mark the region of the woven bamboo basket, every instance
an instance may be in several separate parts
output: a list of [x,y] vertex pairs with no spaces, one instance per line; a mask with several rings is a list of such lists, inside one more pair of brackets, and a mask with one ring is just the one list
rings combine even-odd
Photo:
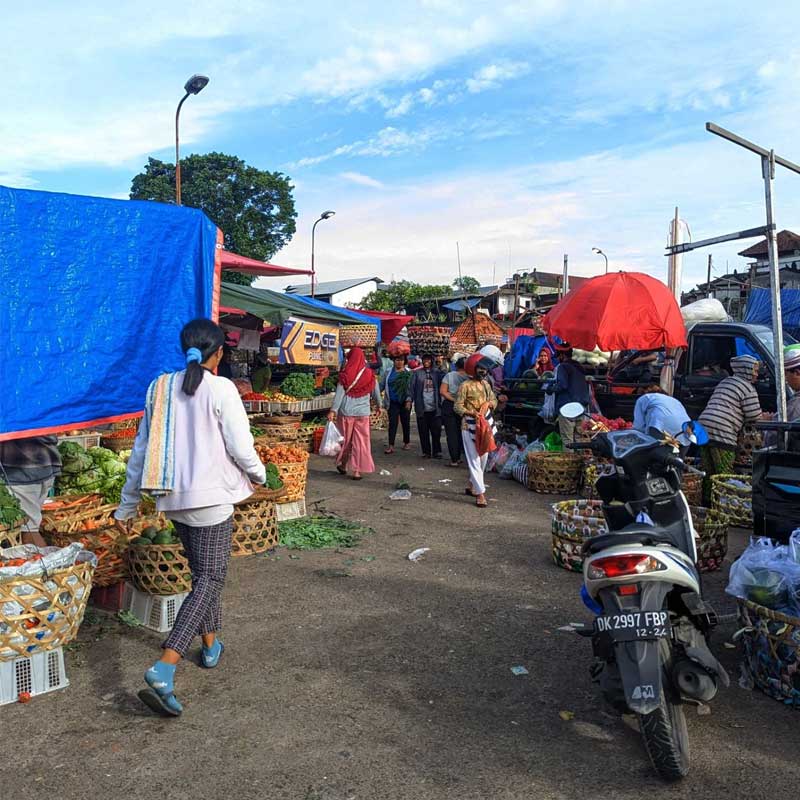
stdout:
[[267,425],[273,425],[280,426],[293,425],[298,428],[302,421],[302,414],[269,414],[265,415],[251,415],[250,420],[251,424],[261,427]]
[[387,430],[389,421],[388,418],[388,410],[384,408],[375,406],[374,404],[371,404],[371,411],[369,419],[371,428],[378,430]]
[[307,449],[309,453],[314,452],[313,448],[314,440],[315,428],[307,426],[300,429],[297,438],[297,446]]
[[749,425],[745,425],[740,434],[737,445],[737,451],[735,461],[736,466],[748,466],[752,467],[753,459],[753,451],[763,447],[763,433]]
[[341,325],[339,334],[340,345],[344,347],[374,347],[377,343],[377,326],[366,324],[356,324],[354,325]]
[[145,593],[157,595],[169,595],[190,591],[192,587],[190,566],[181,544],[163,545],[150,544],[141,546],[131,545],[126,549],[126,559],[130,580],[136,588]]
[[22,520],[12,525],[4,525],[0,524],[0,549],[17,546],[21,544],[22,538]]
[[279,475],[284,485],[285,494],[282,502],[295,502],[305,497],[307,480],[308,464],[307,460],[301,463],[296,462],[288,463],[276,463]]
[[116,423],[112,423],[110,427],[114,431],[126,429],[132,429],[134,436],[138,429],[141,421],[141,417],[137,417],[137,418],[125,420]]
[[703,476],[689,473],[683,473],[681,490],[690,506],[702,506],[703,496]]
[[580,455],[573,453],[551,452],[530,452],[528,456],[529,470],[529,488],[537,493],[554,494],[577,494],[583,468],[583,460]]
[[[98,494],[84,494],[80,495],[60,495],[49,499],[42,509],[42,526],[56,531],[60,523],[68,519],[77,513],[97,509],[104,504],[102,497]],[[69,508],[52,508],[53,503],[70,502]]]
[[[753,524],[751,477],[737,474],[719,474],[712,476],[712,487],[711,493],[712,503],[712,508],[725,514],[728,518],[731,525],[747,528],[752,528]],[[747,484],[746,489],[726,484],[728,480],[735,480]]]
[[259,444],[269,446],[280,444],[297,444],[300,437],[300,429],[294,425],[284,426],[273,425],[266,428],[264,434],[255,438],[255,444]]
[[800,618],[786,615],[747,600],[739,599],[739,617],[744,628],[741,637],[744,653],[744,668],[751,677],[755,686],[769,696],[792,708],[800,708]]
[[124,556],[129,542],[129,537],[114,526],[109,525],[92,531],[75,531],[68,533],[48,533],[46,537],[47,543],[59,547],[66,547],[75,542],[81,542],[87,551],[93,552],[97,558],[97,562],[92,581],[94,586],[103,587],[127,579],[128,571]]
[[19,577],[0,583],[0,608],[14,608],[13,612],[6,610],[0,618],[0,662],[28,656],[35,650],[43,651],[56,649],[72,641],[76,636],[82,620],[91,589],[94,566],[91,561],[80,561],[72,566],[48,572],[46,576],[32,577]]
[[112,451],[117,453],[132,449],[136,435],[136,431],[133,431],[133,434],[129,437],[116,437],[112,438],[106,437],[101,437],[101,446]]
[[699,539],[697,546],[697,567],[700,572],[711,572],[720,568],[727,553],[728,545],[728,517],[719,511],[691,505],[690,509],[694,527]]
[[602,512],[602,502],[594,500],[567,500],[552,505],[552,556],[556,565],[569,571],[581,572],[583,560],[582,548],[585,541],[595,536],[608,533],[608,527]]
[[239,556],[255,555],[275,547],[279,541],[278,524],[275,503],[270,500],[264,499],[262,492],[258,492],[250,498],[236,505],[234,510],[233,521],[232,556]]
[[90,532],[113,524],[112,516],[117,507],[113,504],[98,505],[92,501],[86,508],[82,505],[68,513],[69,510],[57,509],[53,511],[44,511],[40,528],[42,534],[47,541],[53,535]]

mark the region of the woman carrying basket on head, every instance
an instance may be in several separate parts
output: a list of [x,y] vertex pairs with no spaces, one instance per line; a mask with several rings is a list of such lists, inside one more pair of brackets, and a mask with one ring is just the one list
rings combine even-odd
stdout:
[[183,710],[174,693],[174,671],[198,634],[202,639],[201,664],[208,669],[216,666],[224,648],[217,635],[221,627],[221,596],[231,551],[233,506],[253,494],[253,485],[266,482],[266,470],[255,451],[247,416],[234,383],[213,373],[223,356],[225,335],[221,328],[208,319],[197,319],[187,324],[181,332],[181,345],[186,357],[186,370],[159,376],[149,387],[143,416],[128,464],[127,479],[116,516],[118,526],[128,533],[143,490],[156,498],[156,508],[172,521],[183,545],[192,572],[192,589],[179,611],[174,626],[162,646],[162,655],[144,675],[149,688],[138,693],[141,699],[157,713],[178,717]]
[[346,357],[346,364],[339,374],[339,379],[332,408],[328,415],[329,421],[335,421],[340,432],[344,438],[337,460],[336,468],[339,473],[344,475],[350,470],[353,480],[360,480],[363,473],[373,473],[375,468],[371,453],[370,425],[371,399],[379,408],[381,404],[380,391],[373,371],[369,368],[362,350],[358,347],[352,347]]

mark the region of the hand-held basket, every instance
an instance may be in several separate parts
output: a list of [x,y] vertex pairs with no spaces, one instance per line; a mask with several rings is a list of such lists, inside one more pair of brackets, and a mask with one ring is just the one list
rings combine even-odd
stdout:
[[192,587],[190,566],[181,544],[162,545],[151,544],[147,545],[130,545],[126,551],[126,559],[131,582],[139,590],[150,594],[161,595],[175,594],[190,591]]
[[528,453],[529,473],[529,488],[538,493],[555,494],[576,494],[583,469],[583,459],[579,454],[542,451]]
[[554,563],[558,566],[569,571],[582,572],[582,548],[585,541],[594,536],[608,533],[608,528],[602,510],[602,502],[595,500],[567,500],[552,505],[552,552]]
[[279,539],[278,524],[275,503],[270,499],[265,499],[264,495],[272,494],[260,491],[235,506],[233,517],[232,556],[244,556],[258,554],[277,546]]

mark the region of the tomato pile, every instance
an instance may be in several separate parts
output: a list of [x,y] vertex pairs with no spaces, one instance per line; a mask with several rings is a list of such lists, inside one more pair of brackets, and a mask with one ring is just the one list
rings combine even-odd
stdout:
[[271,463],[279,464],[294,463],[303,463],[308,460],[309,456],[308,451],[291,445],[277,445],[272,447],[263,445],[257,445],[256,450],[262,462],[266,464]]
[[266,395],[256,392],[247,392],[240,397],[244,401],[264,401],[268,399]]
[[623,430],[631,428],[633,424],[620,417],[614,419],[610,419],[598,414],[591,414],[591,423],[588,419],[582,423],[583,430],[591,431],[594,427],[593,423],[598,423],[604,426],[610,431]]
[[137,433],[137,428],[124,428],[113,431],[105,432],[101,435],[105,439],[131,439],[136,437]]

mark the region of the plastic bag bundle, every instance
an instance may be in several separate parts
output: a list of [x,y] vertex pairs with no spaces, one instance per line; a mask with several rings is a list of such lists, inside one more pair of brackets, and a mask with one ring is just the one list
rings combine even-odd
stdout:
[[792,558],[789,546],[775,545],[769,538],[761,537],[753,541],[731,568],[726,593],[748,600],[762,606],[793,616],[800,614],[800,565]]
[[487,464],[487,470],[490,471],[500,472],[509,459],[518,449],[514,445],[507,443],[503,443],[494,452],[490,454]]
[[339,431],[334,422],[330,421],[326,424],[325,430],[320,445],[319,454],[323,456],[332,457],[336,457],[340,453],[344,439],[343,435]]

